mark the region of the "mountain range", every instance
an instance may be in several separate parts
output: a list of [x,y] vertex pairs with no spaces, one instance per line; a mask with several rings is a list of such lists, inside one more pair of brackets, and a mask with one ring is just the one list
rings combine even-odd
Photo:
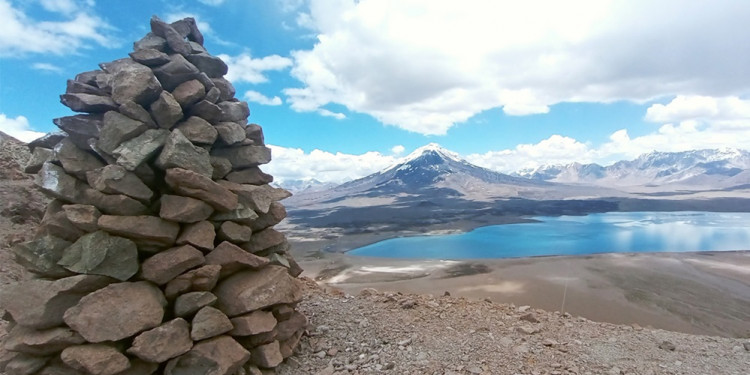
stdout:
[[672,194],[680,195],[732,190],[735,196],[746,196],[750,187],[750,152],[735,149],[699,150],[680,152],[650,152],[630,161],[620,161],[608,166],[575,163],[564,165],[548,165],[530,170],[522,170],[509,175],[476,166],[461,158],[458,154],[433,143],[419,148],[396,164],[368,176],[336,186],[308,185],[305,190],[294,189],[296,195],[287,202],[294,206],[326,202],[332,203],[345,201],[354,205],[382,204],[387,197],[398,197],[399,201],[419,199],[432,202],[442,198],[452,197],[470,201],[492,201],[497,199],[520,198],[539,200],[570,199],[586,199],[610,197],[628,197],[652,194],[663,196]]

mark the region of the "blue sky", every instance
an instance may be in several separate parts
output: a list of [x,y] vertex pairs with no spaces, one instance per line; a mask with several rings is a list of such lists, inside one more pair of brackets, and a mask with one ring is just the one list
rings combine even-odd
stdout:
[[737,0],[709,2],[661,1],[491,1],[467,0],[459,2],[416,0],[204,0],[200,1],[0,0],[0,130],[26,140],[55,129],[51,119],[72,114],[58,102],[66,81],[79,72],[96,69],[98,63],[126,57],[134,42],[149,31],[149,18],[154,14],[169,21],[194,16],[205,36],[208,51],[223,58],[231,68],[228,77],[237,89],[237,97],[250,103],[251,121],[262,125],[275,159],[266,169],[281,180],[314,178],[338,182],[368,174],[388,166],[417,147],[434,141],[478,164],[504,173],[549,163],[592,162],[606,164],[654,150],[665,151],[726,147],[750,149],[750,31],[750,2]]

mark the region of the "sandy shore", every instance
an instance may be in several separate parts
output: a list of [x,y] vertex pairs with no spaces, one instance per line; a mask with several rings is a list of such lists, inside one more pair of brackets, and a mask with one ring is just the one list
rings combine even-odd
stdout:
[[365,288],[373,288],[383,291],[440,295],[447,291],[454,296],[531,306],[551,311],[563,311],[593,320],[621,324],[634,324],[688,333],[750,338],[750,251],[731,252],[606,254],[575,257],[549,257],[460,261],[412,260],[361,257],[323,251],[374,240],[368,236],[345,239],[343,244],[338,241],[307,241],[293,243],[295,256],[305,270],[305,274],[323,284],[354,294]]

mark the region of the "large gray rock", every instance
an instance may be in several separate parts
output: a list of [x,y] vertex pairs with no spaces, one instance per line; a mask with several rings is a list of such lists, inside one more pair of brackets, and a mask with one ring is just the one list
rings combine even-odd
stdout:
[[173,55],[170,55],[170,62],[152,69],[154,73],[164,89],[171,92],[182,83],[197,78],[200,70],[182,56],[182,55],[177,54]]
[[232,221],[246,225],[250,225],[259,217],[257,213],[252,209],[248,207],[242,203],[239,203],[236,209],[226,212],[216,212],[210,219],[217,222]]
[[182,119],[183,115],[182,109],[179,103],[175,99],[171,93],[166,91],[162,91],[158,99],[151,104],[149,108],[152,116],[159,127],[165,129],[171,129],[178,121]]
[[159,285],[165,284],[177,276],[190,269],[201,265],[205,262],[205,258],[200,251],[189,245],[182,246],[173,248],[160,252],[145,260],[141,266],[141,276],[145,279],[153,282]]
[[212,150],[212,155],[225,158],[229,160],[235,170],[257,166],[261,164],[265,164],[271,161],[271,150],[264,146],[242,146],[238,147],[223,148]]
[[221,109],[222,113],[219,119],[222,122],[240,122],[245,123],[250,113],[249,108],[247,102],[243,101],[225,101],[217,103]]
[[274,246],[284,243],[285,239],[284,234],[272,228],[268,228],[261,231],[254,233],[249,241],[241,245],[243,249],[252,253],[256,253]]
[[30,158],[29,159],[24,168],[25,173],[35,174],[40,171],[44,163],[50,161],[54,158],[54,151],[48,148],[39,147],[35,147]]
[[209,77],[214,78],[222,77],[224,75],[228,73],[228,66],[219,58],[206,53],[198,53],[196,54],[191,54],[186,56],[187,60],[197,67],[200,71],[206,73]]
[[211,156],[210,159],[213,169],[212,180],[218,180],[222,179],[228,174],[232,171],[232,166],[228,159],[214,156]]
[[107,165],[107,166],[87,172],[86,177],[88,184],[95,189],[108,194],[123,194],[142,201],[148,201],[153,197],[153,192],[133,173],[126,170],[123,166],[117,165]]
[[125,100],[118,108],[119,112],[126,116],[130,118],[144,123],[150,128],[157,128],[157,125],[154,120],[151,116],[149,112],[142,106],[130,100]]
[[140,51],[146,49],[153,49],[162,52],[166,50],[167,46],[167,40],[150,32],[139,40],[133,43],[133,48],[135,52]]
[[272,312],[268,311],[257,310],[245,315],[238,316],[231,319],[231,321],[234,327],[230,334],[234,336],[250,336],[270,332],[277,326],[277,321]]
[[83,344],[86,341],[81,336],[69,328],[65,327],[58,327],[42,330],[37,330],[19,325],[15,325],[4,339],[4,346],[6,350],[10,351],[42,356],[52,355],[61,351],[67,347],[73,345]]
[[117,109],[117,104],[108,96],[103,96],[80,93],[75,93],[71,94],[64,94],[60,96],[60,102],[75,112],[80,112],[99,113]]
[[217,129],[207,121],[197,116],[191,116],[176,126],[176,129],[180,130],[187,139],[194,143],[201,144],[205,144],[209,145],[214,143],[218,136]]
[[181,318],[176,318],[153,329],[143,332],[135,337],[132,346],[126,351],[145,361],[157,363],[161,363],[185,353],[191,349],[193,345],[190,335],[190,330],[187,321]]
[[195,50],[195,45],[202,46],[204,42],[204,39],[202,34],[198,28],[197,23],[193,17],[186,17],[186,18],[173,22],[171,25],[180,35],[187,38],[191,42],[191,46],[193,46],[193,50]]
[[220,140],[224,143],[228,145],[232,145],[243,141],[246,137],[245,130],[243,126],[238,123],[234,122],[219,122],[215,127],[218,132]]
[[138,258],[138,250],[136,244],[132,241],[122,237],[112,236],[101,230],[80,237],[76,242],[65,250],[58,264],[71,271],[81,274],[90,274],[108,276],[123,281],[128,279],[137,273],[139,267]]
[[174,316],[183,317],[189,316],[195,313],[203,307],[210,306],[216,303],[217,297],[213,294],[207,291],[196,291],[182,294],[176,298],[174,305]]
[[217,265],[206,265],[186,272],[169,281],[164,289],[167,298],[171,299],[183,293],[194,291],[210,291],[215,287],[219,279],[221,266]]
[[91,139],[98,139],[102,120],[102,114],[87,114],[83,115],[68,116],[54,119],[53,122],[56,126],[69,135],[69,139],[80,148],[86,150],[90,150],[89,141]]
[[196,103],[204,98],[206,93],[204,84],[197,80],[191,80],[182,83],[173,90],[172,94],[176,101],[180,104],[183,109],[185,109]]
[[106,153],[112,155],[115,149],[122,143],[138,136],[147,130],[148,126],[143,122],[135,120],[116,111],[110,111],[104,114],[100,135],[97,143],[97,147]]
[[196,172],[191,170],[179,168],[172,168],[167,170],[165,178],[166,183],[175,191],[180,194],[202,200],[209,204],[219,211],[227,212],[234,209],[238,206],[238,199],[237,195],[215,182],[205,175]]
[[257,167],[252,167],[244,169],[236,170],[226,175],[226,179],[229,181],[241,184],[264,185],[273,182],[273,176],[270,175],[263,172]]
[[38,329],[51,328],[63,324],[63,315],[66,310],[77,303],[84,296],[113,282],[114,280],[103,276],[87,275],[77,275],[53,281],[34,279],[4,287],[0,292],[0,307],[10,313],[14,321],[23,326]]
[[85,232],[93,232],[99,229],[97,223],[98,219],[101,215],[101,213],[96,207],[89,205],[71,204],[73,205],[63,205],[64,214],[70,223]]
[[295,311],[290,318],[286,320],[280,321],[276,327],[277,335],[277,340],[282,341],[286,340],[294,336],[294,334],[305,329],[307,325],[308,321],[304,314],[297,311]]
[[159,216],[167,220],[183,223],[193,223],[206,220],[215,211],[212,207],[206,203],[200,200],[188,197],[165,194],[161,196],[161,201]]
[[229,242],[224,241],[208,254],[205,256],[206,264],[221,265],[221,276],[223,277],[241,270],[250,269],[257,269],[265,266],[269,263],[268,259],[254,255]]
[[145,215],[141,216],[126,216],[102,215],[96,224],[102,229],[110,233],[131,239],[138,244],[149,246],[170,246],[174,243],[179,231],[179,224],[167,221],[157,217]]
[[167,139],[164,148],[156,161],[156,166],[164,170],[172,168],[180,168],[192,171],[211,179],[213,168],[210,162],[210,157],[208,151],[194,145],[184,136],[180,130],[174,129]]
[[240,369],[243,364],[250,358],[250,353],[232,338],[229,336],[224,335],[197,343],[189,352],[168,362],[164,372],[165,375],[182,375],[195,374],[228,375],[233,374]]
[[87,373],[93,375],[115,375],[129,368],[130,364],[128,358],[112,346],[100,344],[88,344],[69,347],[62,351],[60,357],[64,363],[73,368]]
[[[47,210],[34,236],[38,238],[46,236],[51,236],[58,237],[67,241],[73,242],[86,233],[80,229],[69,220],[68,219],[65,213],[61,208],[55,207],[55,210]],[[58,200],[55,200],[55,206],[57,206]]]
[[17,263],[23,266],[30,272],[43,276],[56,278],[70,276],[72,273],[57,264],[62,257],[64,252],[72,243],[58,237],[47,234],[26,242],[18,244],[12,248]]
[[211,306],[207,306],[200,309],[193,318],[191,322],[191,327],[190,336],[194,342],[217,336],[232,330],[233,326],[228,317],[221,311]]
[[295,303],[302,299],[301,287],[298,281],[290,276],[284,267],[269,265],[259,270],[247,271],[242,271],[230,276],[218,284],[214,291],[218,299],[217,307],[230,317],[241,315],[256,310],[282,303]]
[[34,374],[43,367],[44,367],[49,358],[47,357],[40,357],[22,353],[18,353],[11,359],[8,362],[5,366],[4,370],[6,375],[30,375]]
[[67,80],[66,87],[66,93],[70,94],[77,93],[81,93],[94,95],[101,96],[106,96],[107,92],[103,90],[96,86],[73,80]]
[[192,224],[184,225],[175,243],[179,245],[189,244],[201,250],[210,250],[214,248],[214,242],[216,235],[214,225],[206,220]]
[[65,323],[79,333],[89,342],[96,343],[107,341],[117,341],[134,335],[139,332],[159,326],[162,322],[165,307],[167,303],[162,293],[158,288],[147,282],[127,282],[112,284],[85,296],[74,306],[67,310],[64,315]]
[[130,140],[123,143],[113,151],[113,156],[117,157],[117,164],[122,166],[130,171],[134,171],[145,162],[157,153],[160,148],[163,147],[170,132],[165,129],[149,129],[142,134]]
[[251,140],[256,145],[265,145],[263,131],[261,126],[257,124],[248,124],[245,129],[247,138]]
[[150,68],[144,65],[135,63],[123,68],[113,75],[112,82],[112,98],[116,103],[121,104],[126,101],[131,100],[140,105],[148,105],[158,98],[162,90],[161,85]]
[[94,155],[77,147],[73,142],[68,139],[64,139],[57,144],[54,150],[55,158],[60,161],[64,170],[68,173],[84,180],[87,171],[102,167],[104,164]]

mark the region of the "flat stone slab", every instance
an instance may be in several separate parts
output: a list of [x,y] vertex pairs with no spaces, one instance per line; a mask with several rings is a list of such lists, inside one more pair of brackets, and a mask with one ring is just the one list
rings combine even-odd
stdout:
[[259,270],[251,271],[241,271],[220,282],[214,291],[218,299],[217,307],[229,316],[233,317],[274,305],[284,303],[295,303],[302,299],[302,291],[298,280],[292,278],[284,267],[269,265]]
[[180,229],[179,224],[161,219],[157,217],[148,215],[136,216],[101,215],[97,223],[100,228],[110,233],[128,238],[139,244],[154,246],[171,246],[175,241]]
[[65,250],[58,264],[71,271],[81,274],[89,274],[107,276],[123,281],[128,279],[137,273],[139,266],[137,245],[132,241],[122,237],[113,236],[102,230],[81,236],[76,242]]
[[237,195],[204,175],[191,170],[180,168],[169,168],[166,173],[165,181],[175,191],[180,194],[201,200],[209,204],[218,210],[224,212],[234,210],[238,204],[238,199]]
[[206,260],[201,252],[188,244],[183,246],[172,248],[158,253],[145,260],[141,266],[141,277],[162,286],[189,269],[202,265]]

